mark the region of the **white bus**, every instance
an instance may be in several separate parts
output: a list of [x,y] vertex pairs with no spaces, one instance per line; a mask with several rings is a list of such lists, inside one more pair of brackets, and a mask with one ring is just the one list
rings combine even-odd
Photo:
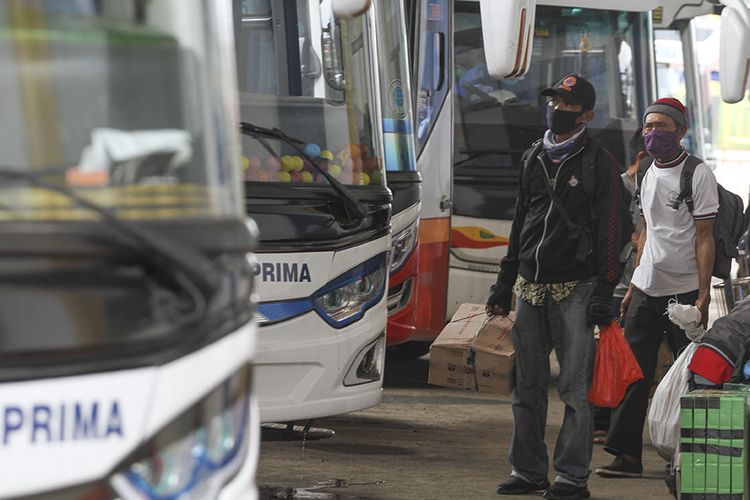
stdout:
[[378,55],[377,64],[380,98],[380,115],[383,131],[384,160],[387,184],[393,195],[391,261],[389,271],[387,345],[391,346],[404,344],[421,338],[416,330],[416,291],[417,287],[419,254],[417,247],[421,193],[421,177],[417,171],[414,140],[414,126],[407,35],[403,0],[374,0],[371,12],[374,27],[373,34]]
[[385,185],[382,138],[377,107],[376,58],[371,36],[373,27],[367,15],[345,19],[334,16],[331,2],[308,1],[284,2],[261,1],[235,1],[238,62],[247,212],[258,224],[260,231],[257,268],[259,307],[259,347],[256,359],[256,388],[263,423],[306,420],[358,410],[376,404],[381,398],[387,312],[386,299],[389,266],[391,194]]
[[0,410],[0,498],[59,499],[255,499],[254,477],[259,443],[258,409],[250,394],[250,364],[255,343],[251,297],[253,276],[247,257],[255,237],[246,220],[241,192],[230,2],[221,0],[59,1],[0,3],[0,89],[3,99],[0,128]]
[[[613,153],[622,167],[630,163],[627,144],[640,125],[643,110],[657,95],[654,53],[654,35],[651,10],[656,2],[601,2],[561,0],[540,1],[524,21],[533,21],[533,37],[524,36],[518,51],[529,71],[519,78],[496,79],[488,73],[479,0],[408,0],[416,104],[418,169],[424,178],[420,238],[420,269],[429,275],[430,288],[417,295],[417,309],[432,312],[421,317],[433,319],[432,328],[437,332],[462,302],[483,302],[498,273],[500,261],[506,252],[517,192],[519,157],[528,146],[543,135],[545,127],[545,99],[538,93],[566,73],[577,72],[590,80],[597,90],[596,115],[589,132]],[[689,30],[678,14],[689,15],[676,5],[666,8],[661,22],[667,26],[679,26],[686,45],[690,44]],[[521,16],[511,10],[533,2],[517,1],[496,8],[510,10],[496,19],[516,19]],[[697,154],[705,153],[701,139],[689,137],[687,146]],[[699,123],[697,93],[690,87],[686,93],[689,103],[697,101],[695,121]],[[691,16],[712,9],[705,5],[688,9]]]

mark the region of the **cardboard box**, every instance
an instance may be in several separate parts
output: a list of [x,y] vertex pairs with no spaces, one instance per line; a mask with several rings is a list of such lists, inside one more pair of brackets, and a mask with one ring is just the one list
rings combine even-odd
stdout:
[[[734,397],[722,397],[720,401],[719,446],[719,450],[730,450],[732,446],[732,438],[738,434],[734,430],[732,424],[733,401]],[[718,494],[723,496],[731,494],[731,453],[720,452],[718,467]]]
[[513,312],[506,318],[486,316],[484,304],[462,304],[430,348],[429,384],[442,386],[467,389],[506,395],[510,394],[514,388],[515,353],[512,346],[511,330],[515,316]]
[[750,393],[743,391],[698,390],[687,394],[681,400],[680,426],[681,442],[680,448],[681,490],[682,498],[728,498],[735,499],[750,498],[748,488],[747,459],[748,437],[750,433]]
[[722,450],[720,447],[721,423],[720,411],[721,407],[720,403],[721,398],[717,395],[707,397],[706,430],[706,449],[705,453],[706,459],[705,494],[717,495],[719,488],[719,461]]
[[743,432],[742,438],[738,432],[731,441],[731,450],[738,452],[731,455],[731,494],[746,496],[746,444],[748,427],[747,416],[747,398],[743,396],[733,398],[732,429]]
[[694,426],[693,418],[694,398],[683,396],[680,401],[680,412],[679,421],[681,430],[680,449],[681,493],[686,494],[694,493],[694,483],[693,478],[694,474],[693,459],[693,435],[692,431]]
[[702,395],[697,395],[694,400],[693,417],[693,428],[695,432],[693,440],[693,479],[694,491],[697,493],[705,493],[706,481],[706,436],[705,431],[707,428],[707,399]]

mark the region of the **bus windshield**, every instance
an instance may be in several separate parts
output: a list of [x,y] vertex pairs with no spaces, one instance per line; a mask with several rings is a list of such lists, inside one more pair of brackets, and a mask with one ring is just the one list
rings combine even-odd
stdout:
[[71,190],[97,206],[109,209],[119,218],[136,220],[214,218],[239,219],[243,215],[237,154],[227,158],[227,151],[238,150],[231,117],[231,81],[230,39],[209,21],[212,10],[199,0],[153,0],[149,2],[122,0],[60,0],[32,2],[3,2],[0,6],[0,89],[4,102],[0,120],[0,149],[4,157],[0,163],[6,175],[0,181],[0,221],[60,221],[97,219],[96,212],[78,206],[73,199],[18,179],[42,175],[46,183]]
[[[375,120],[374,97],[373,53],[363,17],[350,20],[334,20],[329,2],[301,0],[281,3],[268,0],[247,0],[242,3],[242,15],[236,24],[241,114],[244,120],[268,129],[276,128],[299,143],[305,154],[343,184],[357,186],[384,186],[384,180],[380,140]],[[327,184],[325,177],[294,148],[282,142],[243,136],[242,141],[242,160],[245,171],[245,180],[253,182],[283,182],[301,184]]]
[[604,10],[543,6],[537,7],[531,70],[522,79],[497,81],[488,75],[485,65],[478,2],[458,2],[455,20],[455,73],[457,100],[455,126],[456,145],[455,174],[473,177],[493,176],[516,180],[520,154],[542,135],[546,127],[545,115],[547,98],[540,96],[540,91],[567,74],[578,73],[594,85],[597,95],[594,120],[589,127],[591,135],[602,142],[615,156],[622,167],[629,163],[626,146],[640,125],[641,114],[648,100],[648,32],[649,22],[647,14]]
[[408,60],[408,49],[406,37],[403,5],[401,1],[387,0],[378,3],[374,11],[376,15],[376,28],[378,39],[381,103],[384,137],[385,165],[387,172],[416,170],[413,131],[413,116],[410,92]]

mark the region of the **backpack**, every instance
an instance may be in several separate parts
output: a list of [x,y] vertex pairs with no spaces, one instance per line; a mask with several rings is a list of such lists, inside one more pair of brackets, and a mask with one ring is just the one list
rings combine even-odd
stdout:
[[[618,256],[619,263],[625,263],[631,252],[631,236],[635,229],[629,207],[633,198],[629,191],[625,189],[618,177],[619,194],[617,220],[617,238],[616,247],[619,251]],[[593,202],[596,185],[596,158],[601,146],[595,141],[590,138],[581,161],[581,180],[583,191],[592,203],[590,203],[592,226],[598,220],[598,214],[597,209]],[[522,158],[521,185],[524,197],[529,194],[529,162],[537,157],[543,148],[543,139],[539,139],[533,143],[531,147]],[[573,223],[562,205],[553,199],[553,203],[557,208],[572,231],[580,232],[584,235],[583,240],[588,240],[589,249],[586,256],[593,252],[595,241],[589,229],[578,226]]]
[[[725,189],[722,185],[717,183],[718,189],[719,209],[714,222],[713,236],[715,245],[715,258],[712,276],[723,279],[730,279],[732,260],[739,256],[738,247],[739,242],[745,230],[744,204],[741,197]],[[692,181],[695,170],[703,161],[694,155],[689,154],[684,165],[680,181],[680,191],[673,208],[677,208],[681,202],[685,202],[688,209],[692,215],[694,206]],[[640,198],[640,188],[644,177],[652,162],[652,158],[645,158],[639,166],[636,196]]]

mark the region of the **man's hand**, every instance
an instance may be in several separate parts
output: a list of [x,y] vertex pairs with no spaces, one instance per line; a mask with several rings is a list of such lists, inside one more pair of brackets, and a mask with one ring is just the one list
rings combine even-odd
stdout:
[[707,327],[709,312],[710,294],[706,295],[698,298],[694,304],[699,310],[701,314],[701,323],[705,330]]
[[640,233],[634,231],[631,235],[631,243],[633,250],[637,252],[640,238]]
[[587,313],[588,320],[591,325],[598,325],[601,327],[608,325],[612,322],[612,295],[607,296],[593,295],[590,298]]
[[620,320],[624,320],[626,314],[629,308],[633,293],[633,287],[630,285],[621,303],[620,308]]
[[499,282],[492,285],[490,289],[490,295],[487,301],[486,307],[486,311],[488,314],[506,317],[509,313],[512,296],[512,286]]
[[507,311],[502,307],[498,305],[494,305],[490,306],[490,304],[486,305],[486,310],[487,314],[494,316],[500,316],[505,317],[510,313]]

